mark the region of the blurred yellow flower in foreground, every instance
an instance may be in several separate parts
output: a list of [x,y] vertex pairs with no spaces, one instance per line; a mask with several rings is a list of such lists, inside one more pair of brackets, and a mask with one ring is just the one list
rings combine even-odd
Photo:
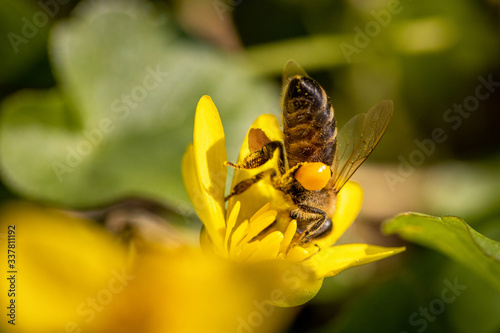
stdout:
[[[262,283],[256,283],[259,274],[245,266],[238,266],[220,258],[207,256],[198,248],[164,242],[154,242],[137,239],[127,246],[93,221],[72,217],[57,211],[26,203],[15,203],[2,207],[0,213],[1,246],[0,256],[2,272],[14,271],[12,280],[0,279],[0,301],[3,319],[0,323],[0,332],[76,333],[80,332],[179,333],[206,332],[212,333],[248,331],[258,327],[259,332],[280,332],[284,316],[289,315],[265,301],[272,293],[271,289],[262,287]],[[15,244],[11,247],[15,256],[12,268],[7,265],[8,244]],[[8,237],[9,226],[14,226],[15,236]],[[6,313],[13,315],[7,318]]]
[[[26,332],[46,332],[58,328],[64,331],[78,326],[76,318],[80,312],[82,319],[93,318],[93,302],[104,303],[129,283],[125,249],[115,245],[111,237],[89,222],[66,216],[53,210],[42,209],[33,205],[22,203],[15,203],[3,207],[0,216],[1,239],[0,244],[0,264],[3,272],[12,271],[13,281],[8,281],[4,278],[0,279],[0,297],[2,309],[6,309],[7,303],[15,305],[14,315],[15,325],[2,319],[1,324],[7,331]],[[15,235],[8,237],[8,230],[15,230]],[[13,262],[7,262],[8,253],[15,256],[10,258]],[[11,296],[4,291],[13,290]],[[8,244],[11,251],[7,251]]]
[[[229,200],[227,211],[225,207],[224,194],[226,186],[226,154],[225,137],[221,121],[217,109],[209,96],[203,96],[198,103],[195,118],[193,141],[188,147],[184,156],[182,168],[185,185],[192,203],[204,226],[201,237],[202,246],[214,253],[237,262],[257,264],[262,263],[276,265],[279,261],[284,271],[274,270],[269,272],[268,279],[274,281],[283,294],[281,298],[272,300],[274,304],[281,306],[293,306],[305,303],[317,294],[321,286],[323,278],[335,275],[348,268],[378,260],[403,251],[403,247],[391,248],[362,244],[349,244],[332,246],[354,221],[361,207],[363,196],[362,188],[354,182],[348,182],[338,194],[336,210],[332,219],[334,227],[332,233],[316,242],[302,246],[290,244],[297,228],[296,222],[289,219],[287,211],[275,210],[270,207],[283,207],[282,194],[274,189],[270,183],[262,180],[240,195]],[[271,140],[283,140],[277,119],[271,115],[263,115],[254,122],[252,128],[261,128]],[[233,186],[243,179],[248,179],[267,166],[251,170],[236,170],[232,182]],[[249,154],[248,133],[240,152],[240,160]],[[289,263],[295,263],[294,271],[298,269],[301,273],[296,273],[291,277]],[[276,220],[276,225],[270,226]]]

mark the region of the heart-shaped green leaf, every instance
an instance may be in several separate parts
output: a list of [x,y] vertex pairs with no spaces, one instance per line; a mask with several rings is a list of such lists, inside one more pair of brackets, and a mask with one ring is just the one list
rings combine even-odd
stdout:
[[384,232],[388,234],[397,234],[409,241],[431,248],[440,252],[465,265],[482,276],[493,285],[496,289],[500,291],[500,243],[493,240],[477,232],[464,221],[457,217],[451,216],[435,217],[427,215],[415,213],[408,213],[397,216],[391,220],[386,222],[383,227]]
[[4,101],[0,123],[0,167],[6,183],[16,191],[27,197],[75,207],[97,205],[124,197],[137,195],[179,203],[187,202],[180,170],[182,154],[191,140],[195,107],[200,97],[206,94],[211,95],[221,114],[228,138],[228,158],[236,158],[236,152],[248,125],[258,114],[274,110],[278,105],[278,92],[267,82],[254,76],[242,60],[179,36],[166,15],[160,15],[151,5],[141,1],[83,1],[70,19],[56,25],[50,37],[49,49],[57,86],[49,91],[21,91]]

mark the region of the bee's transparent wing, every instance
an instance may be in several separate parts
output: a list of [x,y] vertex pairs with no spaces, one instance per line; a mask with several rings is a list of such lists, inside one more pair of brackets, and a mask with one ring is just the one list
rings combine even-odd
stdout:
[[284,86],[288,83],[289,79],[294,76],[299,75],[308,77],[307,73],[305,71],[298,63],[293,60],[289,60],[285,65],[283,72],[282,81]]
[[389,100],[379,102],[366,113],[357,115],[348,122],[340,131],[337,137],[337,149],[334,162],[332,169],[334,182],[333,187],[334,191],[339,191],[352,175],[366,159],[370,154],[378,143],[386,130],[393,113],[393,102]]

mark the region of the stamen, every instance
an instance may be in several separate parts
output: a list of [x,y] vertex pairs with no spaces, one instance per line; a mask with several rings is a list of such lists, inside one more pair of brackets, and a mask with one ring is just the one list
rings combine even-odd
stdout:
[[224,248],[227,255],[229,252],[229,238],[231,235],[233,231],[240,209],[241,206],[240,201],[237,201],[233,207],[229,216],[227,220],[226,230],[224,242]]
[[288,225],[284,235],[284,238],[281,244],[280,251],[278,252],[285,254],[287,253],[291,242],[296,232],[297,227],[297,223],[296,220],[292,220]]

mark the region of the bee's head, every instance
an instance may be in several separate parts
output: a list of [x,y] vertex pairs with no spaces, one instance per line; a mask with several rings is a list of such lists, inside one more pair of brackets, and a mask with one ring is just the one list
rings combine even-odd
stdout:
[[300,165],[295,173],[295,178],[306,190],[313,191],[320,190],[324,188],[328,183],[331,177],[331,171],[329,166],[321,162],[308,162]]

